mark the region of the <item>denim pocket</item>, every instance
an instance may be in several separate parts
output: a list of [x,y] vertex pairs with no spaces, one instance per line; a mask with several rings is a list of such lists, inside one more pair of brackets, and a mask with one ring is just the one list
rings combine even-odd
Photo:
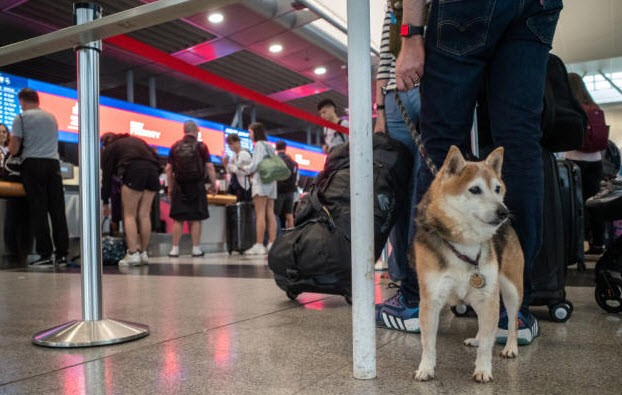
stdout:
[[491,18],[496,0],[440,0],[438,4],[437,37],[437,47],[455,55],[461,56],[485,45],[487,39]]
[[551,47],[559,18],[560,12],[563,6],[561,0],[544,0],[542,11],[535,15],[528,17],[526,23],[531,31],[539,40],[541,42]]

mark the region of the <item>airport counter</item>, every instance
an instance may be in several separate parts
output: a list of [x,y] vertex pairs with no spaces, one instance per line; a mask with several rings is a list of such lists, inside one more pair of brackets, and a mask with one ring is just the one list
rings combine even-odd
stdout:
[[[29,228],[26,195],[22,184],[18,182],[0,181],[0,220],[3,224],[0,228],[0,267],[22,267],[26,265],[28,254],[34,253],[34,240]],[[202,222],[201,247],[207,252],[224,252],[226,248],[226,211],[225,206],[236,202],[236,197],[232,195],[220,194],[216,195],[208,194],[208,205],[210,217]],[[64,185],[66,213],[70,242],[70,256],[75,256],[79,254],[80,222],[79,186],[74,184]],[[153,232],[149,249],[150,256],[166,256],[170,250],[173,219],[169,218],[170,204],[167,195],[161,194],[159,201],[160,212],[154,217],[161,221],[163,228],[161,233]],[[185,225],[180,247],[182,252],[191,248],[188,225]]]

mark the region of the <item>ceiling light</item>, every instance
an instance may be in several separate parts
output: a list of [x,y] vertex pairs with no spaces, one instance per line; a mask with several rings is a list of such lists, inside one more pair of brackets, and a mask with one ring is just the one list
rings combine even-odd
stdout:
[[224,19],[224,18],[223,14],[219,13],[213,13],[208,16],[208,18],[209,22],[214,23],[221,23]]
[[283,46],[280,44],[272,44],[271,46],[270,44],[269,51],[272,53],[278,53],[282,51],[283,50]]
[[326,73],[326,68],[322,66],[321,66],[314,69],[314,73],[317,75],[322,75]]

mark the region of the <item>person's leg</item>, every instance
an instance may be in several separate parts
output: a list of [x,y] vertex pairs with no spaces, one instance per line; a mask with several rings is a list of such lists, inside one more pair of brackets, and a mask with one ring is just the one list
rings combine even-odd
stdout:
[[285,220],[282,225],[288,228],[292,228],[294,225],[293,209],[294,207],[294,192],[290,192],[285,194],[285,196],[282,211]]
[[[403,143],[409,150],[413,158],[413,165],[411,179],[408,186],[410,193],[407,201],[404,206],[405,213],[399,215],[395,225],[390,234],[390,241],[393,247],[393,252],[389,257],[389,274],[393,280],[401,280],[400,290],[408,303],[413,304],[419,301],[419,292],[416,272],[409,262],[410,250],[415,231],[416,206],[417,202],[415,198],[416,182],[420,155],[417,147],[413,140],[411,131],[403,119],[395,99],[395,92],[389,92],[385,98],[385,113],[387,130],[390,137]],[[421,104],[419,89],[415,88],[407,92],[400,92],[400,98],[414,123],[418,123]]]
[[[182,235],[184,222],[180,221],[174,220],[173,224],[172,235],[172,247],[178,249],[180,240]],[[173,255],[178,255],[178,252],[175,254]]]
[[253,202],[255,210],[256,218],[256,244],[263,244],[266,228],[266,215],[265,211],[268,198],[264,196],[259,196],[257,195],[253,197]]
[[268,232],[268,242],[270,247],[275,240],[276,238],[276,218],[274,212],[274,205],[275,199],[267,198],[266,204],[266,208],[265,213]]
[[151,226],[151,219],[150,215],[153,201],[155,196],[155,191],[146,190],[142,192],[142,194],[138,206],[138,228],[140,235],[141,247],[143,251],[147,251],[149,244],[152,229]]
[[36,252],[43,258],[50,258],[53,251],[52,243],[50,238],[48,218],[47,177],[46,167],[41,165],[40,160],[31,158],[25,160],[22,164],[21,172],[22,176],[22,181],[26,194],[26,199],[28,204],[28,208],[30,227],[35,237],[36,245]]
[[68,254],[69,244],[69,238],[65,207],[65,200],[62,182],[62,177],[60,173],[60,166],[59,162],[54,160],[49,162],[47,190],[48,188],[48,206],[52,228],[52,234],[54,242],[57,263],[66,264],[66,259]]
[[137,217],[139,202],[143,192],[133,190],[125,185],[123,185],[121,190],[123,210],[123,215],[124,229],[128,251],[128,252],[133,253],[137,251],[138,247],[138,232]]
[[201,231],[201,221],[189,221],[192,223],[190,224],[191,236],[192,244],[193,248],[195,247],[199,247],[200,243]]
[[[602,178],[603,167],[602,166],[602,161],[597,161],[595,162],[581,162],[580,166],[582,171],[583,191],[584,202],[591,197],[600,191],[600,182]],[[591,230],[591,237],[589,240],[590,253],[595,253],[599,254],[603,252],[603,248],[605,243],[605,224],[600,220],[589,215],[588,210],[584,210],[586,222]]]
[[[559,7],[546,10],[541,6],[539,1],[533,0],[526,3],[524,12],[520,19],[511,26],[497,46],[495,56],[489,66],[487,91],[488,95],[492,136],[495,146],[504,146],[503,179],[506,186],[506,203],[512,214],[512,224],[518,236],[525,256],[524,277],[524,285],[522,309],[527,310],[533,298],[531,275],[535,259],[542,243],[542,211],[544,188],[541,140],[541,118],[548,56],[561,4],[560,0]],[[552,7],[553,1],[545,3]]]

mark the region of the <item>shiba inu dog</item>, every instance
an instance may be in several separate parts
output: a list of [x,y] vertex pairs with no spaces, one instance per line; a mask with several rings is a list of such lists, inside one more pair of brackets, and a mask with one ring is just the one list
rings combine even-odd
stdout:
[[441,168],[418,206],[417,231],[414,246],[415,263],[420,289],[420,308],[419,315],[421,330],[422,354],[420,365],[414,375],[415,380],[424,381],[434,378],[436,359],[436,340],[440,313],[445,304],[456,305],[462,303],[472,306],[478,317],[478,331],[476,337],[465,340],[466,345],[478,347],[473,378],[480,383],[492,381],[491,365],[493,345],[495,341],[499,316],[499,291],[502,296],[509,319],[507,342],[501,354],[505,358],[514,358],[518,355],[517,332],[517,316],[522,298],[524,257],[519,241],[509,222],[509,211],[504,203],[505,186],[501,178],[503,147],[497,148],[482,162],[467,162],[457,147],[452,146]]

